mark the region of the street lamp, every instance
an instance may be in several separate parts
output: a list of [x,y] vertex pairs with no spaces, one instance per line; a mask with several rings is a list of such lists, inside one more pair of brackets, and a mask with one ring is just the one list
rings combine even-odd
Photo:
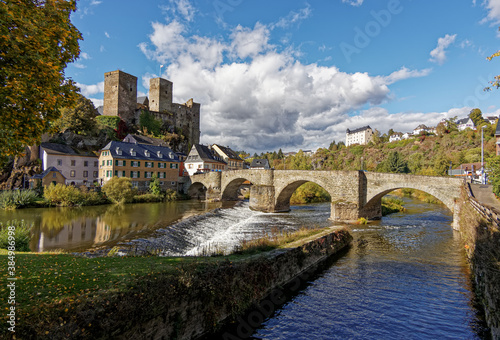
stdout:
[[481,166],[482,164],[481,173],[481,183],[483,184],[487,184],[485,183],[484,166],[484,149],[483,134],[484,128],[487,126],[485,125],[481,127]]

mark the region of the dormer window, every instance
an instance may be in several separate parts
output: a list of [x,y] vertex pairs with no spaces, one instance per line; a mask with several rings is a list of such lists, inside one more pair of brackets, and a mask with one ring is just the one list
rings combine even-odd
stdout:
[[173,153],[170,152],[169,154],[169,158],[171,159],[175,158],[174,157]]
[[116,147],[116,151],[117,155],[122,155],[122,150],[118,147]]
[[148,150],[144,150],[146,151],[144,153],[146,157],[150,157],[150,154]]
[[132,156],[136,156],[136,152],[132,147],[130,150],[130,155]]
[[161,152],[162,151],[157,151],[157,156],[158,158],[162,158],[163,156]]

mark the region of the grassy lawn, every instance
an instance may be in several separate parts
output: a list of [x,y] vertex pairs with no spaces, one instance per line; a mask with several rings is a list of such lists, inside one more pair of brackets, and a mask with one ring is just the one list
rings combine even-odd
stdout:
[[[66,298],[78,300],[82,296],[90,297],[99,293],[129,289],[133,286],[133,282],[141,278],[148,277],[154,278],[155,274],[175,274],[183,264],[201,264],[229,259],[236,260],[236,256],[220,258],[198,258],[182,257],[176,258],[154,257],[110,257],[86,258],[63,254],[39,253],[16,253],[16,267],[17,271],[16,292],[17,309],[28,312],[31,308],[45,303],[52,304]],[[6,251],[0,249],[0,281],[7,283],[7,260]],[[8,287],[3,283],[0,288],[0,294],[3,308],[7,306]]]

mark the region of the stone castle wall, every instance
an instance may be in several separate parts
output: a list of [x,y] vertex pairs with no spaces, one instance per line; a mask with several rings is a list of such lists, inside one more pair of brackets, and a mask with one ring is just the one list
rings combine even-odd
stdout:
[[[199,144],[200,138],[200,111],[201,105],[194,102],[192,98],[186,104],[173,103],[173,83],[163,78],[155,78],[150,80],[149,111],[156,119],[160,119],[164,124],[170,127],[169,132],[178,132],[184,134],[188,139],[189,144]],[[118,116],[124,120],[127,124],[138,125],[140,116],[143,111],[137,108],[137,77],[121,71],[113,71],[105,73],[104,98],[104,107],[103,111],[104,115],[114,116]]]

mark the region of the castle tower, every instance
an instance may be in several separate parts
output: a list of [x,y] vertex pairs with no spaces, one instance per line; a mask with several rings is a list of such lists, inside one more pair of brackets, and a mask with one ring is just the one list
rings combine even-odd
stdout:
[[161,78],[154,78],[150,80],[149,97],[149,107],[150,111],[161,112],[167,111],[171,110],[173,94],[173,83],[165,79]]
[[137,103],[137,77],[118,70],[116,71],[108,72],[104,74],[105,79],[104,84],[104,93],[103,114],[110,116],[118,116],[127,123],[130,123],[133,119]]

